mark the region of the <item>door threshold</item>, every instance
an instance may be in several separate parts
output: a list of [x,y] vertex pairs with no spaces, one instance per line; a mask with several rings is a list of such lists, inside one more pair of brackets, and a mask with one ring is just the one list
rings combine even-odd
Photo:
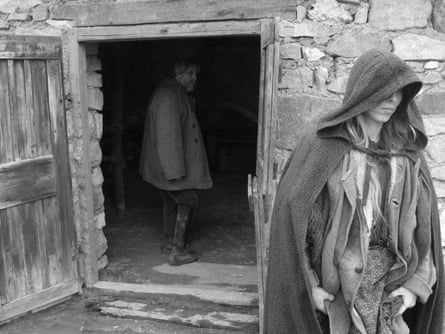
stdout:
[[258,307],[258,293],[254,292],[247,292],[230,289],[224,287],[206,286],[178,284],[171,285],[163,284],[153,284],[149,283],[141,284],[105,281],[99,281],[90,287],[103,292],[118,293],[134,293],[140,295],[159,295],[182,296],[191,296],[203,301],[225,305]]

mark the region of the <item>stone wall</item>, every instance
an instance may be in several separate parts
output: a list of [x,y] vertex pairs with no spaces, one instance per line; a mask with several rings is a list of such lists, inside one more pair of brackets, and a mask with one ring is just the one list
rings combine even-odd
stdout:
[[426,151],[439,201],[442,226],[442,240],[445,245],[445,39],[445,1],[414,0],[314,0],[312,1],[298,1],[296,16],[291,20],[281,21],[280,28],[281,50],[280,77],[279,88],[277,144],[275,150],[276,162],[280,171],[292,148],[299,139],[299,129],[319,118],[324,113],[340,104],[344,93],[348,75],[355,59],[367,49],[376,48],[392,51],[406,61],[424,82],[424,86],[416,100],[422,112],[429,140],[429,144]]
[[[300,135],[298,130],[341,103],[348,75],[356,57],[368,49],[374,47],[392,51],[407,61],[425,83],[423,90],[417,99],[423,113],[427,132],[430,138],[427,154],[438,196],[442,224],[445,224],[445,106],[445,4],[445,0],[296,0],[295,17],[284,16],[280,24],[280,63],[277,140],[275,148],[275,159],[279,173]],[[89,251],[84,235],[88,230],[87,199],[85,195],[84,164],[90,164],[92,177],[95,227],[98,242],[97,257],[101,268],[108,262],[105,253],[107,245],[102,230],[105,224],[102,187],[103,179],[100,167],[101,153],[99,142],[102,135],[102,117],[101,112],[103,104],[101,66],[97,53],[97,45],[88,45],[87,50],[88,113],[90,138],[87,138],[90,154],[89,161],[84,161],[82,150],[85,138],[81,124],[81,117],[68,108],[67,117],[76,227],[81,257]],[[73,25],[70,21],[59,21],[52,19],[52,5],[62,2],[58,0],[0,0],[0,33],[32,34],[61,36],[63,30]],[[445,242],[445,225],[442,230]]]

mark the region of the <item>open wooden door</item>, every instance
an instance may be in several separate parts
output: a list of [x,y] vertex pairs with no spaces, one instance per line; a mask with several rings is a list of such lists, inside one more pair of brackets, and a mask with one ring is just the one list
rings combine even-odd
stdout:
[[72,197],[63,96],[61,56],[61,39],[53,37],[15,36],[0,36],[0,305],[0,323],[13,317],[29,311],[44,307],[79,291],[80,287],[77,277],[77,250],[72,205]]
[[254,212],[255,220],[258,277],[259,310],[260,324],[260,334],[263,333],[264,296],[266,279],[271,215],[276,188],[276,175],[274,175],[274,168],[273,153],[275,140],[276,108],[276,99],[278,84],[279,56],[279,48],[278,25],[276,20],[263,20],[261,23],[261,59],[259,99],[258,128],[257,166],[256,171],[257,175],[253,177],[249,175],[248,186],[248,194],[250,206]]

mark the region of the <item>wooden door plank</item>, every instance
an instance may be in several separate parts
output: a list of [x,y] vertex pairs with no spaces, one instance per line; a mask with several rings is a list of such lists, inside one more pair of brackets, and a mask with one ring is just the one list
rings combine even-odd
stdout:
[[33,101],[32,82],[33,80],[31,72],[31,64],[29,60],[23,60],[24,78],[23,76],[24,84],[24,94],[25,106],[24,110],[21,110],[20,120],[21,132],[24,137],[24,142],[23,159],[28,159],[36,156],[35,130],[33,119],[34,110]]
[[24,67],[24,63],[21,59],[16,61],[8,61],[10,96],[10,100],[12,124],[12,134],[14,138],[15,146],[14,148],[16,159],[25,159],[30,158],[28,151],[29,146],[27,142],[27,136],[24,124],[26,123],[26,97],[25,88]]
[[49,60],[47,64],[49,107],[51,127],[52,149],[55,159],[56,181],[56,188],[59,210],[59,217],[62,242],[62,271],[64,279],[70,279],[76,275],[76,267],[75,260],[76,246],[74,224],[72,218],[72,196],[70,172],[68,163],[69,159],[67,147],[67,139],[65,117],[65,113],[63,103],[61,65],[60,61],[54,60]]
[[8,300],[8,277],[9,273],[7,265],[7,251],[8,253],[7,244],[7,240],[4,239],[3,234],[3,229],[2,227],[5,223],[2,218],[2,216],[0,213],[0,305],[5,304]]
[[42,200],[42,206],[44,221],[44,228],[46,236],[45,247],[47,258],[47,269],[49,283],[50,287],[62,282],[62,246],[61,231],[59,221],[59,215],[57,197],[53,197]]
[[54,196],[56,191],[55,182],[54,164],[52,156],[44,156],[38,158],[25,160],[18,162],[0,165],[0,189],[3,189],[0,193],[0,209],[3,209],[46,197]]
[[34,59],[61,58],[61,41],[60,37],[40,36],[32,35],[34,36],[18,35],[0,35],[0,59],[12,59],[23,58]]
[[12,263],[10,264],[12,267],[12,273],[11,277],[14,281],[13,285],[15,289],[14,294],[14,299],[25,296],[27,292],[26,289],[26,267],[24,251],[24,246],[22,226],[23,224],[22,220],[23,214],[23,207],[18,206],[7,209],[7,218],[9,226],[9,230],[10,246]]
[[14,149],[15,145],[12,134],[12,120],[10,106],[9,78],[8,61],[4,60],[0,60],[0,108],[1,112],[0,123],[0,163],[5,163],[13,161],[15,160]]
[[49,116],[48,114],[49,108],[47,84],[47,77],[46,60],[33,60],[31,64],[33,105],[34,114],[33,114],[32,118],[34,122],[34,127],[36,134],[37,155],[42,155],[51,154],[51,140],[49,120]]
[[296,0],[231,0],[219,1],[197,0],[174,1],[156,0],[149,1],[138,1],[121,3],[108,1],[75,3],[68,2],[64,4],[55,5],[52,10],[52,19],[66,19],[75,20],[77,26],[99,26],[140,24],[147,23],[176,22],[209,21],[269,18],[285,15],[287,13],[295,13]]
[[[41,255],[41,262],[40,267],[42,274],[42,289],[50,288],[49,275],[49,264],[48,257],[46,249],[47,244],[47,240],[51,235],[47,235],[46,226],[46,219],[43,208],[44,202],[51,199],[50,197],[49,199],[45,199],[39,200],[35,202],[34,211],[36,228],[36,232],[38,235],[38,250]],[[53,200],[56,197],[52,197]]]
[[36,207],[40,203],[33,202],[24,204],[21,208],[22,231],[24,244],[24,251],[26,270],[26,292],[29,294],[43,290],[43,283],[44,275],[42,269],[46,267],[46,264],[43,258],[40,246],[40,237],[38,225],[38,220],[39,218],[36,214]]
[[4,259],[6,270],[5,274],[6,282],[5,281],[6,292],[5,296],[6,302],[10,302],[16,298],[17,291],[14,268],[12,256],[12,249],[13,245],[11,239],[10,225],[8,215],[6,210],[0,210],[0,220],[1,224],[0,226],[2,233],[2,242]]
[[79,291],[79,283],[75,280],[70,280],[70,281],[62,283],[45,290],[28,295],[13,301],[3,306],[0,315],[0,324],[6,320],[20,315],[38,308],[42,309],[46,305],[50,305],[59,300],[72,295]]

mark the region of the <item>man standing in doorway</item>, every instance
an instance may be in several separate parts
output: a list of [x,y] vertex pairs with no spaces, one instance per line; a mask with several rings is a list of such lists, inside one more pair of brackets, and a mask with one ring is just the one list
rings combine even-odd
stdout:
[[190,221],[192,210],[196,207],[198,200],[197,189],[208,189],[212,187],[212,180],[209,171],[207,157],[201,133],[194,110],[195,106],[194,100],[190,95],[195,86],[199,69],[197,61],[190,56],[183,56],[176,61],[173,71],[173,77],[165,79],[154,92],[149,104],[146,117],[140,164],[140,172],[144,180],[159,189],[163,200],[163,210],[162,219],[164,239],[161,248],[163,253],[169,253],[169,265],[180,265],[196,261],[198,257],[186,244],[186,232]]

